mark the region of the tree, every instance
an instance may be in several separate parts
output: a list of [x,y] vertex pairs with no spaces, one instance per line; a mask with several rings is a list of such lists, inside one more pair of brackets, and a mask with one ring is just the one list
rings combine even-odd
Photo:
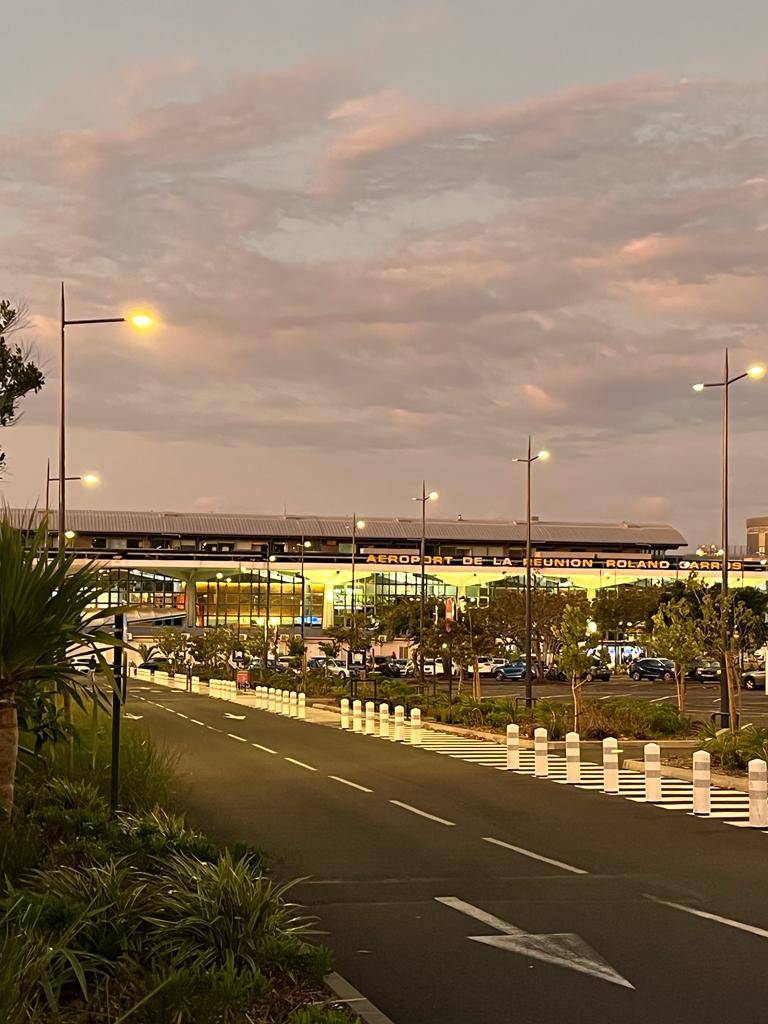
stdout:
[[188,638],[182,630],[174,627],[164,627],[161,632],[156,644],[157,648],[169,662],[180,663],[188,648]]
[[701,617],[696,614],[696,609],[684,597],[663,603],[652,618],[651,645],[658,656],[670,659],[674,662],[677,691],[678,706],[681,717],[685,714],[686,692],[685,677],[688,664],[704,652],[704,635]]
[[219,672],[226,673],[228,669],[228,660],[233,650],[240,644],[238,631],[232,627],[220,626],[214,626],[193,639],[192,646],[195,658],[208,672]]
[[17,699],[22,689],[32,687],[41,692],[57,689],[81,703],[91,681],[84,688],[67,657],[72,650],[90,649],[111,686],[115,684],[111,670],[101,651],[104,646],[115,646],[119,641],[99,630],[97,623],[104,610],[90,611],[104,588],[98,569],[88,566],[75,569],[73,553],[58,552],[49,557],[46,552],[47,520],[34,529],[30,518],[20,530],[14,528],[5,515],[0,521],[0,810],[11,813],[18,749],[18,724]]
[[[532,639],[534,651],[543,663],[547,664],[555,652],[556,640],[555,628],[560,626],[567,606],[581,608],[586,614],[591,608],[586,592],[578,590],[548,590],[544,588],[534,588],[532,595]],[[525,613],[525,591],[521,588],[497,588],[488,609],[497,636],[505,647],[513,646],[521,650],[525,649],[526,618]]]
[[739,591],[729,591],[724,602],[719,587],[703,591],[700,607],[705,650],[720,660],[725,668],[729,707],[729,718],[732,730],[736,728],[740,707],[740,678],[737,671],[736,660],[739,653],[755,650],[760,644],[760,638],[764,633],[764,625],[753,610],[739,598]]
[[[10,426],[16,419],[18,403],[30,392],[39,392],[44,383],[44,374],[32,360],[29,350],[8,342],[8,336],[26,326],[26,312],[22,307],[14,308],[8,300],[4,299],[0,301],[0,427]],[[0,473],[4,466],[6,454],[0,450]]]
[[645,626],[650,629],[652,617],[658,608],[665,591],[661,585],[646,586],[635,582],[612,587],[604,587],[598,591],[592,603],[592,617],[598,628],[598,632],[601,637],[619,642],[627,638],[627,634],[641,629]]
[[578,732],[583,705],[582,696],[583,676],[592,664],[592,657],[588,652],[588,643],[592,635],[589,630],[589,617],[582,607],[567,604],[564,609],[561,623],[552,629],[560,644],[559,661],[561,669],[570,677],[574,704],[574,729]]

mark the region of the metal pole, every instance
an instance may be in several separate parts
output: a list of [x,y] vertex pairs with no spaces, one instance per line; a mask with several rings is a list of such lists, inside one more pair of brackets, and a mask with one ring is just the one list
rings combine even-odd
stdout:
[[424,693],[424,654],[423,643],[426,593],[425,560],[426,530],[426,484],[423,479],[422,486],[422,523],[420,553],[421,572],[420,589],[420,606],[419,655],[420,678],[421,692]]
[[729,581],[729,559],[728,555],[729,539],[729,388],[730,384],[729,365],[729,353],[726,347],[724,361],[722,464],[722,528],[721,545],[723,553],[722,558],[721,611],[723,654],[721,669],[721,691],[720,695],[721,727],[731,728],[730,714],[729,685],[727,662],[729,616],[727,612]]
[[263,669],[265,677],[268,670],[269,644],[270,640],[270,602],[271,580],[271,575],[269,563],[269,546],[268,548],[268,557],[266,587],[265,612],[265,640],[263,656]]
[[351,599],[350,603],[352,622],[352,627],[354,630],[355,600],[355,578],[356,556],[356,514],[353,512],[352,521],[352,555],[351,578]]
[[[115,646],[113,653],[113,670],[115,687],[112,696],[111,770],[110,789],[110,809],[113,815],[117,810],[119,803],[119,774],[120,754],[121,720],[122,707],[127,695],[127,682],[123,673],[123,646]],[[123,641],[125,620],[124,614],[115,614],[114,625],[115,638]]]
[[58,502],[57,533],[59,551],[64,551],[66,540],[65,536],[66,488],[65,417],[65,302],[64,282],[61,286],[60,326],[60,373],[59,416],[59,460],[58,473],[59,479]]
[[526,548],[525,623],[525,698],[527,707],[531,707],[533,703],[531,666],[532,648],[532,600],[531,587],[532,583],[531,574],[531,467],[532,463],[531,452],[531,438],[529,434],[528,441],[526,466],[527,480]]

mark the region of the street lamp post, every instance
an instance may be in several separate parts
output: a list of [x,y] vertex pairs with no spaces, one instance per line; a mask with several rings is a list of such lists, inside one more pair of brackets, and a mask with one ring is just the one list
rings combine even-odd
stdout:
[[531,466],[537,460],[546,461],[549,457],[549,451],[543,450],[532,456],[532,449],[531,436],[528,435],[527,456],[514,459],[515,462],[522,462],[526,464],[526,533],[525,582],[525,700],[528,707],[533,705],[532,684],[532,584],[531,561],[531,530],[532,526],[531,507]]
[[365,520],[360,520],[353,514],[351,521],[352,536],[351,553],[352,564],[351,565],[351,595],[350,604],[352,623],[352,627],[354,630],[354,617],[356,609],[355,590],[356,549],[358,529],[364,529],[366,525]]
[[67,326],[105,324],[129,322],[135,327],[142,329],[152,326],[153,320],[147,313],[137,313],[129,317],[88,318],[67,320],[66,313],[64,284],[62,281],[60,297],[60,362],[58,479],[59,483],[57,531],[59,548],[63,550],[65,544],[66,482],[70,478],[66,476],[66,396],[65,363],[66,346],[65,341]]
[[426,544],[426,510],[427,502],[437,500],[439,496],[437,491],[426,492],[426,482],[423,479],[421,496],[411,499],[421,503],[421,531],[420,554],[420,606],[419,629],[419,674],[422,693],[425,684],[424,667],[424,657],[423,642],[426,595],[425,554]]
[[724,354],[724,371],[722,381],[707,383],[698,383],[693,385],[693,391],[701,392],[708,388],[723,388],[722,433],[722,478],[721,501],[721,558],[722,572],[721,595],[721,617],[723,652],[721,672],[720,711],[721,727],[731,728],[729,673],[730,666],[727,656],[729,618],[727,604],[729,585],[729,447],[730,443],[729,410],[729,393],[731,385],[745,378],[760,379],[765,375],[765,366],[753,365],[746,371],[731,377],[729,365],[729,352],[726,347]]

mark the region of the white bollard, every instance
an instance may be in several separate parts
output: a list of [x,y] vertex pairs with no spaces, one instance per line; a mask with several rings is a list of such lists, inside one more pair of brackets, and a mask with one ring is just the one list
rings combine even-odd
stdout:
[[348,698],[342,698],[340,702],[340,725],[341,729],[348,730],[350,726],[349,717],[350,703]]
[[296,691],[290,691],[289,698],[289,715],[293,718],[298,718],[298,695]]
[[353,731],[357,733],[361,733],[363,728],[362,723],[362,702],[359,700],[355,700],[352,705],[353,709]]
[[263,693],[263,689],[261,685],[257,685],[255,689],[256,707],[262,710],[264,706]]
[[619,790],[618,745],[618,741],[613,737],[608,737],[603,740],[603,767],[604,771],[603,792],[607,794],[617,794]]
[[373,701],[367,701],[365,704],[365,716],[364,733],[371,736],[375,730],[375,705]]
[[421,745],[421,710],[417,708],[412,708],[410,715],[410,743],[413,745]]
[[565,739],[566,767],[566,780],[567,784],[580,784],[581,778],[580,738],[578,733],[574,732],[567,732]]
[[400,705],[397,705],[394,710],[394,731],[393,740],[396,742],[404,742],[404,707]]
[[506,731],[506,769],[512,771],[518,771],[520,762],[519,755],[519,726],[515,724],[508,724]]
[[291,716],[290,715],[290,692],[283,690],[282,693],[282,714],[287,717]]
[[548,777],[548,741],[547,730],[541,727],[534,730],[534,773],[535,777],[544,778]]
[[298,713],[298,718],[301,720],[306,720],[306,695],[303,691],[298,694],[298,703],[297,707]]
[[751,759],[748,764],[749,806],[749,826],[755,828],[768,828],[768,765],[764,759]]
[[693,814],[699,816],[709,816],[711,812],[711,761],[710,754],[705,751],[696,751],[693,755]]
[[273,687],[269,687],[267,692],[268,704],[268,710],[274,713],[276,709],[276,692]]
[[385,703],[381,703],[379,706],[379,737],[389,737],[389,705]]
[[649,743],[644,745],[645,796],[646,803],[659,803],[662,799],[662,788],[660,758],[660,746],[655,743]]

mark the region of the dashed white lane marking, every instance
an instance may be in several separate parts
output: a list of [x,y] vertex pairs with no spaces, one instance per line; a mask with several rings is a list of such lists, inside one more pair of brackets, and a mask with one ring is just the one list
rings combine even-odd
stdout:
[[257,743],[252,742],[252,746],[265,752],[276,755],[277,751]]
[[388,801],[394,805],[415,814],[425,818],[447,826],[455,826],[456,823],[434,815],[408,804],[395,800]]
[[333,775],[328,775],[329,778],[340,783],[364,792],[372,794],[373,790],[349,780]]
[[188,720],[188,716],[180,712],[177,712],[178,716]]
[[210,725],[207,725],[206,728],[207,728],[218,733],[222,733],[222,730],[219,729]]
[[285,760],[298,766],[311,771],[316,771],[318,769],[305,763],[290,757],[284,757]]
[[235,734],[229,734],[228,732],[227,737],[232,738],[242,742],[246,742],[248,741],[244,738]]
[[203,722],[198,720],[192,719],[190,719],[191,722],[198,725],[203,726],[204,724]]
[[509,850],[518,854],[547,864],[575,874],[584,875],[589,873],[583,869],[578,868],[561,861],[553,859],[491,837],[484,837],[484,841]]
[[708,912],[691,908],[684,905],[669,901],[664,900],[647,894],[646,898],[656,903],[708,920],[718,923],[768,939],[768,931],[759,927],[730,919]]

